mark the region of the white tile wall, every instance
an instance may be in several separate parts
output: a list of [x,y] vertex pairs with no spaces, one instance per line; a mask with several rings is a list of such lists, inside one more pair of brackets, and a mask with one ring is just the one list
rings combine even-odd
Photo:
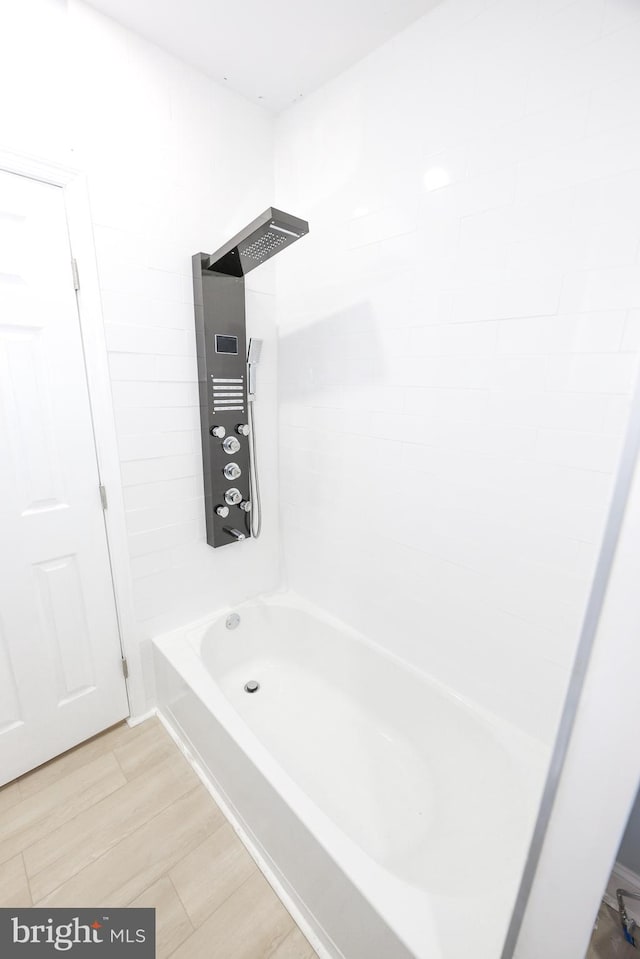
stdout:
[[265,509],[264,537],[237,550],[213,550],[205,544],[191,268],[192,253],[213,250],[273,202],[273,119],[267,112],[230,92],[76,0],[34,0],[28,4],[6,4],[0,12],[0,78],[5,95],[0,106],[0,145],[57,160],[86,172],[92,208],[128,526],[135,606],[146,657],[148,635],[278,585],[279,577],[275,370],[276,362],[273,272],[264,267],[256,284],[249,277],[248,332],[264,337],[258,406]]
[[142,637],[279,583],[278,501],[275,415],[280,361],[282,500],[285,553],[290,583],[414,663],[548,740],[554,729],[593,565],[640,345],[640,138],[638,134],[640,10],[633,0],[448,0],[351,70],[284,114],[278,125],[278,204],[311,220],[312,233],[277,262],[280,344],[276,349],[274,269],[268,266],[249,279],[249,332],[265,338],[258,409],[266,518],[264,538],[242,550],[214,552],[204,545],[190,254],[215,247],[273,201],[273,124],[269,116],[75,0],[36,0],[0,11],[0,72],[4,90],[2,144],[86,169],[92,202],[137,608]]
[[265,337],[259,404],[261,452],[264,471],[265,527],[262,540],[245,544],[241,558],[231,550],[214,551],[205,544],[191,268],[191,255],[199,250],[212,251],[273,201],[273,121],[266,112],[229,92],[75,0],[69,0],[69,20],[77,75],[83,78],[76,91],[75,155],[88,173],[120,452],[136,607],[142,638],[277,585],[279,577],[275,372],[276,356],[273,276],[266,270],[258,280],[261,292],[251,292],[247,302],[248,332]]
[[549,742],[554,733],[587,595],[640,348],[640,144],[637,121],[640,100],[640,8],[634,0],[474,0],[446,0],[423,19],[278,120],[277,204],[311,220],[311,234],[278,262],[280,353],[282,514],[289,583],[414,664]]

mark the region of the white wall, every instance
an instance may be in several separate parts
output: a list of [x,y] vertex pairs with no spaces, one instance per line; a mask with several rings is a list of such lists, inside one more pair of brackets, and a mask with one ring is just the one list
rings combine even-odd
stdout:
[[211,252],[273,202],[273,119],[264,110],[235,95],[76,0],[30,0],[26,5],[12,4],[0,14],[2,102],[0,144],[72,165],[86,172],[92,208],[124,492],[137,623],[145,657],[147,636],[277,585],[279,578],[277,486],[275,313],[273,271],[265,266],[248,281],[247,313],[249,333],[266,339],[261,363],[259,406],[265,518],[263,538],[235,550],[212,550],[205,542],[191,269],[191,255],[200,250]]
[[406,659],[548,742],[553,738],[577,639],[624,425],[640,339],[640,131],[640,6],[632,0],[445,0],[436,9],[345,74],[284,114],[277,129],[277,205],[311,221],[311,234],[277,263],[280,346],[282,512],[289,583]]
[[635,802],[630,814],[622,841],[617,856],[617,860],[637,875],[640,875],[640,792],[636,797]]
[[[640,593],[637,586],[640,579],[640,469],[636,458],[640,431],[640,393],[638,389],[624,465],[614,506],[614,529],[623,513],[619,537],[608,537],[600,572],[606,589],[588,662],[583,664],[584,680],[558,785],[515,949],[514,959],[584,959],[598,909],[638,789],[639,771],[636,738],[640,723],[640,698],[637,693],[640,664]],[[613,545],[616,549],[607,577],[608,556]],[[625,503],[625,486],[631,486]]]

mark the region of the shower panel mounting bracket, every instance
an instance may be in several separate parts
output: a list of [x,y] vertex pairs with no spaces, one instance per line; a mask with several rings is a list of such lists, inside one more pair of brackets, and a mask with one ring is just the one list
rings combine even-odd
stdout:
[[[249,398],[247,392],[245,294],[244,275],[309,232],[308,222],[270,207],[213,254],[197,253],[192,258],[205,502],[206,542],[214,548],[244,541],[251,536],[250,514],[241,504],[250,502],[250,444],[246,432]],[[236,438],[240,444],[223,444],[229,436]]]

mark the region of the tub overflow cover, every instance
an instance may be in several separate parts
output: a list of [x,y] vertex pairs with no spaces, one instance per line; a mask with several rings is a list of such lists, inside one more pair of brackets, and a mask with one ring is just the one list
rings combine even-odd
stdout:
[[244,686],[244,690],[248,693],[254,693],[258,691],[261,685],[255,680],[249,680]]

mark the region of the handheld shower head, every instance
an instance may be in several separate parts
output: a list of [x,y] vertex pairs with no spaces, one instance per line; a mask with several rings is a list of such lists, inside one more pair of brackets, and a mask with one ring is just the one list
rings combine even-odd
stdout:
[[259,364],[263,342],[261,339],[250,338],[247,356],[247,366],[248,374],[247,378],[248,392],[248,397],[250,404],[255,398],[255,386],[256,382],[255,367]]
[[259,364],[263,342],[262,340],[250,337],[247,358],[247,364]]
[[257,461],[254,409],[255,393],[255,380],[256,368],[260,360],[263,343],[262,339],[250,338],[247,356],[247,380],[249,440],[251,452],[250,459],[250,481],[252,512],[248,521],[253,539],[259,538],[262,526],[262,512],[258,466]]

